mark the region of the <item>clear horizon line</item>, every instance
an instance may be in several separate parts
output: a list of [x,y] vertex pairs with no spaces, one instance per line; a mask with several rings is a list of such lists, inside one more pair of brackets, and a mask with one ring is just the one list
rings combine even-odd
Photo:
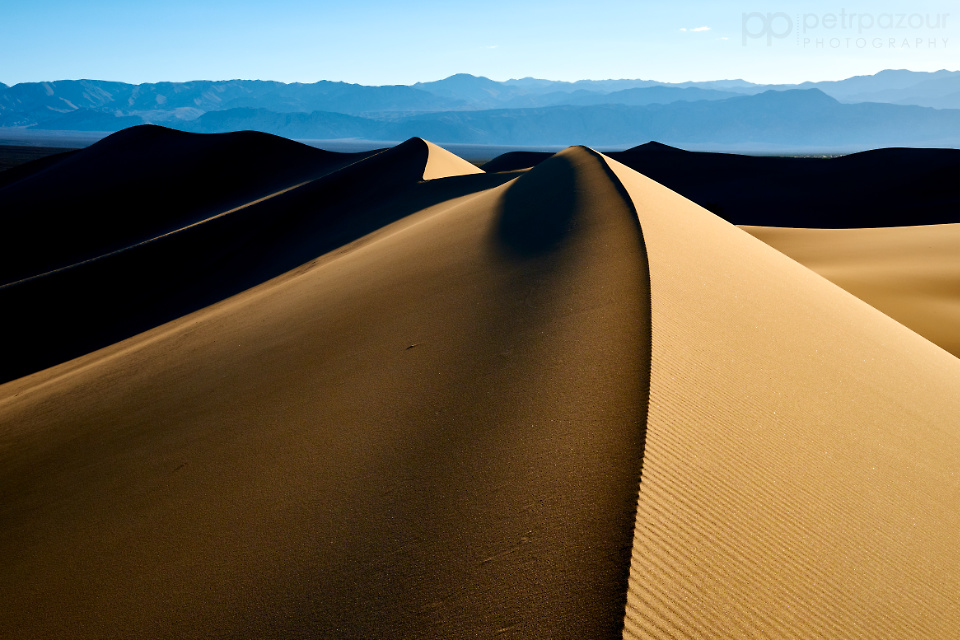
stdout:
[[582,78],[575,80],[558,80],[531,76],[513,77],[502,80],[461,71],[435,80],[422,80],[407,84],[398,83],[366,84],[344,80],[323,79],[308,81],[299,80],[287,81],[259,78],[244,78],[240,77],[211,79],[207,78],[194,78],[187,80],[158,80],[137,82],[90,77],[78,78],[65,78],[23,81],[11,84],[0,80],[5,86],[12,87],[22,84],[37,84],[61,82],[79,82],[83,81],[110,82],[132,85],[171,83],[172,84],[184,84],[192,82],[231,82],[235,81],[274,82],[280,84],[315,84],[321,82],[339,83],[371,87],[385,87],[396,86],[413,87],[418,84],[425,84],[442,81],[457,76],[466,75],[490,80],[499,83],[514,82],[524,80],[533,80],[556,83],[574,84],[580,82],[608,82],[631,81],[653,82],[659,84],[670,85],[694,83],[741,82],[756,86],[770,86],[799,85],[807,83],[836,82],[859,77],[870,77],[886,71],[905,71],[913,73],[931,74],[944,72],[949,73],[959,73],[960,69],[954,70],[943,68],[933,71],[916,71],[905,68],[884,68],[872,74],[863,74],[843,77],[839,79],[804,80],[797,82],[757,82],[741,78],[723,78],[704,80],[658,80],[650,78]]

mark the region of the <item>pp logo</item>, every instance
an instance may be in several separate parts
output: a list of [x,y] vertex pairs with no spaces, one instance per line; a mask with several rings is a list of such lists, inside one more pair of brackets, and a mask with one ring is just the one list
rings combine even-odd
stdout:
[[766,37],[767,46],[771,46],[773,38],[783,39],[789,36],[793,31],[794,23],[791,17],[784,12],[768,13],[753,12],[742,14],[742,42],[745,47],[749,39],[757,39]]

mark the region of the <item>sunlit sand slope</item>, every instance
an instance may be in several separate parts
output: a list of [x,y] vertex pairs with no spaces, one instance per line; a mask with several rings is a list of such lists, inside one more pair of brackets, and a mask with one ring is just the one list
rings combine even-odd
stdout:
[[[598,154],[574,147],[513,182],[437,202],[316,260],[227,300],[94,353],[0,386],[0,630],[9,638],[159,637],[330,638],[615,638],[621,634],[642,450],[649,358],[649,298],[644,250],[635,212]],[[430,184],[489,178],[484,175],[438,178]]]
[[800,229],[765,227],[742,227],[746,231],[835,283],[955,355],[960,356],[960,224],[864,229]]
[[481,169],[454,154],[430,142],[417,138],[412,139],[423,144],[427,149],[427,159],[422,177],[425,180],[458,175],[467,175],[485,173]]
[[636,205],[649,258],[652,319],[652,365],[649,414],[624,636],[630,638],[954,638],[960,625],[960,471],[960,360],[742,231],[614,161],[609,161]]

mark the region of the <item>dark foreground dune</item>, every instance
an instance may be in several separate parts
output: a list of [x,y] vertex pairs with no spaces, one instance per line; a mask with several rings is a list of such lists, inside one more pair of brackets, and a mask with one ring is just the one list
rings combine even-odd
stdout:
[[[165,232],[0,289],[5,347],[17,359],[0,391],[0,628],[11,638],[114,637],[574,638],[889,637],[953,638],[960,625],[960,509],[960,404],[958,359],[792,259],[625,165],[583,147],[569,148],[523,173],[487,174],[426,141],[413,139],[389,151],[351,159],[238,204],[232,191]],[[138,150],[136,129],[94,157],[107,164]],[[145,131],[162,145],[163,130]]]

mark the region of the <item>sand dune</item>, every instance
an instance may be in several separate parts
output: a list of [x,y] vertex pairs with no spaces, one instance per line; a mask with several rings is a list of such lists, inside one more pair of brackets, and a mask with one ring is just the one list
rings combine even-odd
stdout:
[[211,135],[190,134],[155,126],[144,126],[122,131],[0,189],[0,221],[6,231],[0,238],[0,284],[5,284],[85,260],[176,229],[275,192],[321,176],[361,158],[365,154],[343,154],[328,152],[270,135],[251,132]]
[[436,145],[427,141],[422,141],[418,138],[415,139],[427,145],[428,157],[424,167],[422,179],[427,180],[458,175],[466,175],[484,173],[481,169]]
[[[508,176],[485,176],[478,168],[423,140],[413,140],[378,154],[321,154],[322,166],[310,161],[308,169],[322,174],[315,179],[290,185],[300,174],[272,186],[279,190],[234,207],[238,197],[222,185],[205,185],[204,198],[221,197],[220,203],[207,203],[206,218],[187,218],[180,209],[172,221],[183,225],[75,263],[0,287],[0,304],[19,313],[0,315],[0,333],[20,337],[0,363],[0,382],[18,377],[121,340],[247,289],[376,230],[397,219],[435,203],[510,180]],[[169,186],[169,176],[150,174],[156,165],[153,159],[139,169],[128,148],[139,149],[138,137],[127,133],[120,141],[108,139],[102,142],[115,153],[91,147],[108,167],[127,159],[129,174],[135,174],[144,189],[156,192]],[[115,181],[108,177],[97,192],[91,185],[88,199],[104,203],[101,209],[90,205],[90,215],[107,221],[125,215]],[[39,224],[30,220],[36,242],[22,233],[24,248],[32,244],[56,246],[70,240],[72,229],[53,225],[58,241],[46,243]],[[39,200],[56,182],[56,177],[17,186],[17,196],[28,190]],[[93,232],[79,238],[87,251],[107,249],[101,233]],[[175,132],[165,143],[167,157],[182,147],[181,133]],[[256,154],[262,140],[255,138],[248,154]],[[424,176],[449,180],[422,183]],[[163,145],[151,129],[149,141]],[[474,180],[455,179],[478,174]],[[60,216],[51,208],[47,217]],[[217,144],[220,135],[205,145]]]
[[[484,173],[433,144],[416,139],[238,204],[222,196],[167,231],[0,290],[5,336],[19,359],[0,389],[0,625],[8,637],[289,637],[505,638],[951,637],[960,625],[957,462],[960,458],[960,360],[776,250],[626,166],[586,148],[572,147],[521,173]],[[127,153],[133,138],[105,140]]]
[[[76,150],[72,149],[53,147],[34,147],[10,145],[0,145],[0,188],[45,167],[50,166],[73,154]],[[22,167],[27,163],[31,167]]]
[[960,224],[868,229],[800,229],[761,227],[743,227],[746,231],[882,311],[956,356],[960,356],[960,231]]
[[[795,157],[753,156],[719,153],[691,152],[652,142],[620,152],[610,152],[608,156],[676,191],[734,224],[816,228],[844,228],[925,225],[956,222],[960,198],[954,186],[955,177],[960,170],[960,149],[881,149],[828,159]],[[548,153],[514,152],[505,154],[483,165],[487,172],[515,170],[533,166],[549,157]]]
[[[2,387],[2,550],[9,562],[0,575],[0,625],[20,637],[186,635],[264,637],[468,637],[473,635],[607,637],[620,633],[640,460],[647,364],[647,294],[641,241],[635,217],[594,153],[574,148],[517,182],[440,202],[297,271],[139,337]],[[547,236],[526,233],[530,223],[548,230]]]
[[649,411],[625,637],[951,637],[960,626],[960,549],[957,544],[959,480],[955,471],[960,452],[960,360],[776,251],[656,183],[611,161],[637,207],[649,258],[653,338]]

